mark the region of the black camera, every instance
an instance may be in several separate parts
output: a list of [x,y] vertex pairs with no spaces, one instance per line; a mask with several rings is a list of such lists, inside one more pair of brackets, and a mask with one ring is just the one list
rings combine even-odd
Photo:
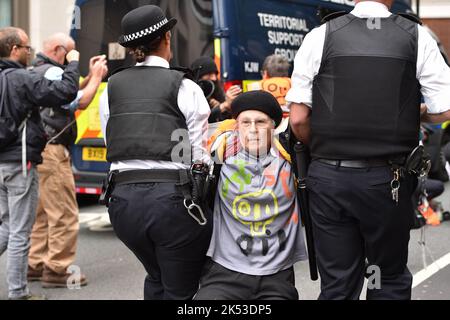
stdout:
[[213,81],[209,80],[199,80],[197,83],[202,90],[206,99],[210,99],[214,93],[216,89],[216,86]]

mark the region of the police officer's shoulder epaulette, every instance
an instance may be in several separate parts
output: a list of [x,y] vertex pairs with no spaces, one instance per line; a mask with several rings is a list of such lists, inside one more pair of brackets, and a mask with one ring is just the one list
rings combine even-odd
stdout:
[[118,68],[114,70],[111,74],[111,76],[121,72],[127,69],[129,69],[132,67],[130,66],[125,66]]
[[337,11],[339,12],[334,12],[330,14],[329,14],[323,18],[321,22],[322,24],[327,23],[327,22],[342,16],[347,14],[347,12],[345,11]]
[[398,13],[398,15],[409,20],[414,22],[420,25],[423,25],[423,22],[416,16],[412,14],[406,13]]
[[183,67],[178,67],[172,67],[169,69],[177,71],[184,73],[185,77],[186,78],[190,80],[195,81],[194,79],[195,79],[193,71],[191,69]]

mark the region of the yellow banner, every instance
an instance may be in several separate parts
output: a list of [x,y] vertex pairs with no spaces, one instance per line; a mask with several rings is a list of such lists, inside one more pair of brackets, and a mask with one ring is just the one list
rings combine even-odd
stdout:
[[96,138],[102,138],[103,136],[101,130],[100,116],[99,111],[100,101],[100,97],[103,92],[107,87],[107,82],[103,82],[100,86],[93,100],[87,109],[77,111],[76,115],[78,131],[78,136],[76,142],[77,144],[81,139]]

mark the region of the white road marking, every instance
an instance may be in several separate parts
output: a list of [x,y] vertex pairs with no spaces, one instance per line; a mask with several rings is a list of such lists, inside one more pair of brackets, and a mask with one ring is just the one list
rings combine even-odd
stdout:
[[435,262],[430,265],[426,268],[416,273],[413,278],[413,283],[412,287],[414,288],[416,287],[429,278],[450,264],[450,252]]
[[104,232],[113,231],[113,229],[109,218],[109,214],[107,213],[84,213],[79,215],[79,223],[82,224],[86,225],[89,230],[95,232]]
[[82,213],[84,214],[79,214],[79,222],[80,224],[84,224],[101,219],[101,218],[103,214],[93,213]]

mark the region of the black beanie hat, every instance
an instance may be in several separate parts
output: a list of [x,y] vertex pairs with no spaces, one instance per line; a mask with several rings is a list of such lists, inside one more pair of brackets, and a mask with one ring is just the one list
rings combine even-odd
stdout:
[[282,120],[283,114],[281,107],[276,98],[271,94],[265,91],[250,91],[240,95],[232,102],[231,107],[233,118],[236,119],[242,112],[250,110],[255,110],[260,111],[266,114],[275,121],[275,127],[279,126]]
[[201,57],[194,61],[191,67],[193,71],[195,76],[199,78],[207,74],[214,73],[219,74],[217,66],[215,62],[212,58],[205,56]]

